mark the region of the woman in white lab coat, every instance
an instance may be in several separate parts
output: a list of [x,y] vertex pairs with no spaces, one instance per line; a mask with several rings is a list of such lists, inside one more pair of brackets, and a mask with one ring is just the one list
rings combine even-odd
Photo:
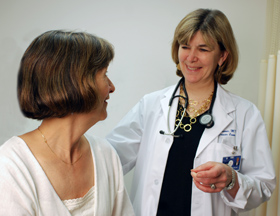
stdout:
[[87,33],[56,30],[46,32],[35,38],[25,52],[22,58],[18,76],[18,97],[21,110],[26,117],[43,121],[38,128],[22,135],[12,137],[0,147],[0,216],[12,215],[53,216],[72,216],[76,215],[91,216],[96,215],[133,216],[134,212],[124,186],[122,170],[118,155],[106,140],[93,136],[83,135],[87,130],[99,121],[106,119],[107,115],[107,103],[110,93],[114,93],[115,87],[107,76],[107,68],[114,56],[114,51],[112,45],[103,39]]
[[[131,195],[134,208],[137,216],[191,215],[200,216],[204,215],[211,216],[237,215],[241,212],[254,208],[270,198],[275,186],[275,174],[269,145],[264,124],[260,113],[254,104],[231,93],[222,88],[221,84],[226,84],[232,77],[238,63],[238,54],[236,42],[229,22],[224,14],[217,10],[199,9],[192,12],[182,19],[175,31],[172,47],[172,57],[177,67],[177,75],[183,77],[177,87],[173,86],[144,96],[120,122],[114,130],[107,136],[107,140],[114,146],[120,156],[125,174],[135,166]],[[171,109],[167,110],[171,102]]]

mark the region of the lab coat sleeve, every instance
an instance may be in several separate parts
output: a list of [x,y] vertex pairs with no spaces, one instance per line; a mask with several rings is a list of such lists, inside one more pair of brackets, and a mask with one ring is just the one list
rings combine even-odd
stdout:
[[256,107],[253,104],[247,111],[244,116],[237,117],[237,132],[242,134],[240,141],[241,141],[242,155],[241,168],[239,172],[237,172],[238,176],[238,182],[240,187],[234,200],[224,189],[221,193],[222,198],[227,206],[231,206],[234,211],[237,212],[246,211],[255,208],[265,201],[269,200],[276,185],[276,180],[274,167],[270,148],[264,123],[260,113]]
[[124,174],[128,173],[135,165],[143,131],[143,125],[144,99],[142,99],[130,110],[112,131],[108,134],[106,138],[109,142],[116,150],[120,158],[123,168]]

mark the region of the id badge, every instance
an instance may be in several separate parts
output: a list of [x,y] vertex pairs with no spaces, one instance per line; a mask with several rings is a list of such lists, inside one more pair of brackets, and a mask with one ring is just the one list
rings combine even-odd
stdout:
[[227,157],[223,157],[223,163],[233,168],[234,170],[239,171],[240,169],[241,160],[241,156],[229,156]]

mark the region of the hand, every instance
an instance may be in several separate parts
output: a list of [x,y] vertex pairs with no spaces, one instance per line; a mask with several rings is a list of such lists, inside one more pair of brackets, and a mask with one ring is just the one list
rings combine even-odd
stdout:
[[[204,192],[211,193],[216,193],[221,191],[231,182],[232,178],[232,172],[230,167],[222,163],[214,162],[208,162],[206,163],[201,165],[196,168],[191,170],[191,174],[193,178],[195,184],[197,188]],[[212,189],[211,187],[212,184]],[[234,195],[235,196],[236,192]]]

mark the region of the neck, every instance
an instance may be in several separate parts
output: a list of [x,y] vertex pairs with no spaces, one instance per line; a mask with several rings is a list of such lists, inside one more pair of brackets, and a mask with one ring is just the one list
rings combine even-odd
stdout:
[[80,158],[82,154],[83,146],[87,143],[83,135],[90,127],[84,123],[84,119],[79,116],[81,115],[77,115],[73,114],[75,115],[70,115],[63,118],[55,118],[47,119],[43,120],[39,128],[40,130],[39,132],[45,137],[44,144],[46,144],[55,155],[65,163],[72,164]]
[[189,99],[200,101],[205,99],[209,97],[209,96],[214,90],[214,80],[209,81],[204,83],[189,83],[185,82],[185,84],[187,92]]

